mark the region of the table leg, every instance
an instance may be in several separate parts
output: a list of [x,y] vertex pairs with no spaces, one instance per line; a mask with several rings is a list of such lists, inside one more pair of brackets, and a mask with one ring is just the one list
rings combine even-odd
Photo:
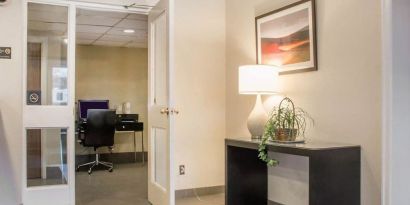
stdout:
[[137,160],[137,156],[136,143],[136,136],[135,132],[133,132],[134,134],[134,161],[136,164]]
[[142,161],[144,165],[145,163],[145,159],[144,144],[144,138],[143,131],[141,132],[141,136],[142,144],[141,142],[142,146],[141,144],[142,148]]

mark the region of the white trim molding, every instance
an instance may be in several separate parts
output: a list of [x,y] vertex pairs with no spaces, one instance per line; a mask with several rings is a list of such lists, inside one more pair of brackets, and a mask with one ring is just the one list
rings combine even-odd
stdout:
[[391,129],[392,125],[392,0],[382,0],[382,45],[382,205],[390,205],[391,179],[391,138],[392,134]]
[[410,130],[410,94],[408,91],[410,87],[410,59],[408,55],[410,52],[410,25],[406,20],[410,19],[410,1],[406,0],[382,0],[382,28],[383,36],[382,40],[383,76],[383,153],[383,174],[382,197],[384,205],[406,205],[410,204],[410,196],[408,193],[407,188],[410,181],[410,163],[407,159],[410,154],[410,140],[409,136]]
[[76,7],[74,8],[79,8],[92,10],[105,11],[115,12],[132,13],[148,15],[148,14],[151,9],[150,7],[137,7],[139,8],[131,7],[125,8],[125,6],[111,4],[93,3],[85,2],[81,1],[59,0],[26,0],[29,2],[48,4],[57,5],[72,5]]

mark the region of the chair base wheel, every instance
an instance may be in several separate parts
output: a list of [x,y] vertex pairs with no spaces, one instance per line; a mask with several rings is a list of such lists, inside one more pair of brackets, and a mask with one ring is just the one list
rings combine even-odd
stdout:
[[95,161],[84,164],[78,165],[76,168],[76,172],[79,172],[80,168],[83,167],[87,166],[88,168],[88,174],[91,175],[93,171],[94,168],[101,165],[109,169],[106,169],[110,172],[112,172],[114,167],[113,168],[113,163],[101,161],[99,161],[98,154]]

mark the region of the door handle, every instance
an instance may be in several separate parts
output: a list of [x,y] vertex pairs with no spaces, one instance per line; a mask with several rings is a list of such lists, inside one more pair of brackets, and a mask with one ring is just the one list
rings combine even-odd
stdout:
[[169,115],[170,111],[169,108],[164,108],[160,110],[161,115],[162,114],[166,114]]
[[160,113],[163,114],[168,114],[166,115],[173,114],[179,114],[179,110],[175,109],[164,108],[160,110]]
[[179,114],[179,110],[175,109],[173,109],[172,108],[171,113],[174,114],[178,115]]

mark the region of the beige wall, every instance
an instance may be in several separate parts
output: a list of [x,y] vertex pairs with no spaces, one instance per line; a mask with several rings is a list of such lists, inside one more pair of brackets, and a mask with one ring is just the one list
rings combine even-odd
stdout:
[[175,7],[175,74],[175,104],[180,110],[180,114],[176,116],[175,129],[176,173],[178,174],[178,166],[182,164],[186,165],[186,175],[176,177],[176,189],[183,189],[224,185],[224,149],[225,127],[225,13],[225,2],[220,0],[195,1],[189,0],[177,0]]
[[[317,0],[317,18],[319,71],[281,76],[280,83],[283,92],[294,100],[297,105],[303,108],[311,114],[316,122],[315,128],[309,130],[308,137],[310,139],[357,144],[362,145],[362,205],[374,205],[381,204],[381,61],[381,14],[380,1],[368,0],[357,1],[353,0],[337,1]],[[226,62],[227,66],[226,81],[226,132],[229,137],[249,136],[246,126],[246,119],[254,104],[255,96],[238,95],[237,72],[239,64],[255,64],[255,28],[254,17],[291,3],[291,0],[227,0],[226,10],[227,32]]]
[[[147,127],[147,93],[148,51],[144,48],[126,48],[95,46],[77,46],[76,59],[76,100],[81,99],[106,99],[110,100],[110,107],[115,109],[117,105],[121,105],[125,102],[131,102],[131,113],[139,113],[139,121],[144,122],[144,126]],[[134,152],[132,133],[117,133],[115,137],[115,145],[114,152]],[[90,153],[91,149],[85,148],[81,146],[77,146],[76,154]],[[141,151],[141,141],[140,133],[137,133],[137,151]],[[145,141],[145,148],[147,141],[147,129],[144,129]]]
[[[272,10],[288,3],[284,0],[271,1],[267,0],[227,0],[226,11],[226,80],[224,67],[225,43],[224,31],[225,6],[223,1],[214,0],[204,1],[178,0],[176,5],[177,15],[176,64],[177,87],[176,100],[181,111],[176,123],[190,126],[177,129],[176,151],[177,164],[187,164],[187,175],[177,178],[177,189],[223,184],[223,137],[228,136],[248,136],[246,120],[254,102],[254,97],[237,95],[237,66],[255,62],[254,16]],[[318,0],[319,71],[280,77],[283,91],[295,100],[297,104],[311,113],[316,121],[316,127],[308,133],[310,138],[359,144],[363,146],[362,200],[364,205],[380,205],[380,7],[380,2],[371,0],[357,1],[353,0],[337,1]],[[13,0],[8,6],[0,7],[0,28],[4,28],[0,34],[0,45],[13,46],[13,60],[0,60],[0,162],[2,166],[0,170],[0,198],[4,204],[19,204],[21,200],[22,121],[21,117],[22,41],[22,15],[21,0]],[[225,97],[225,80],[226,82],[226,100]]]
[[8,6],[0,7],[0,46],[7,46],[12,47],[12,60],[0,59],[0,162],[1,166],[0,171],[0,198],[2,204],[21,204],[22,147],[22,56],[22,44],[23,32],[21,24],[22,20],[22,15],[17,15],[22,13],[21,0],[14,0]]

